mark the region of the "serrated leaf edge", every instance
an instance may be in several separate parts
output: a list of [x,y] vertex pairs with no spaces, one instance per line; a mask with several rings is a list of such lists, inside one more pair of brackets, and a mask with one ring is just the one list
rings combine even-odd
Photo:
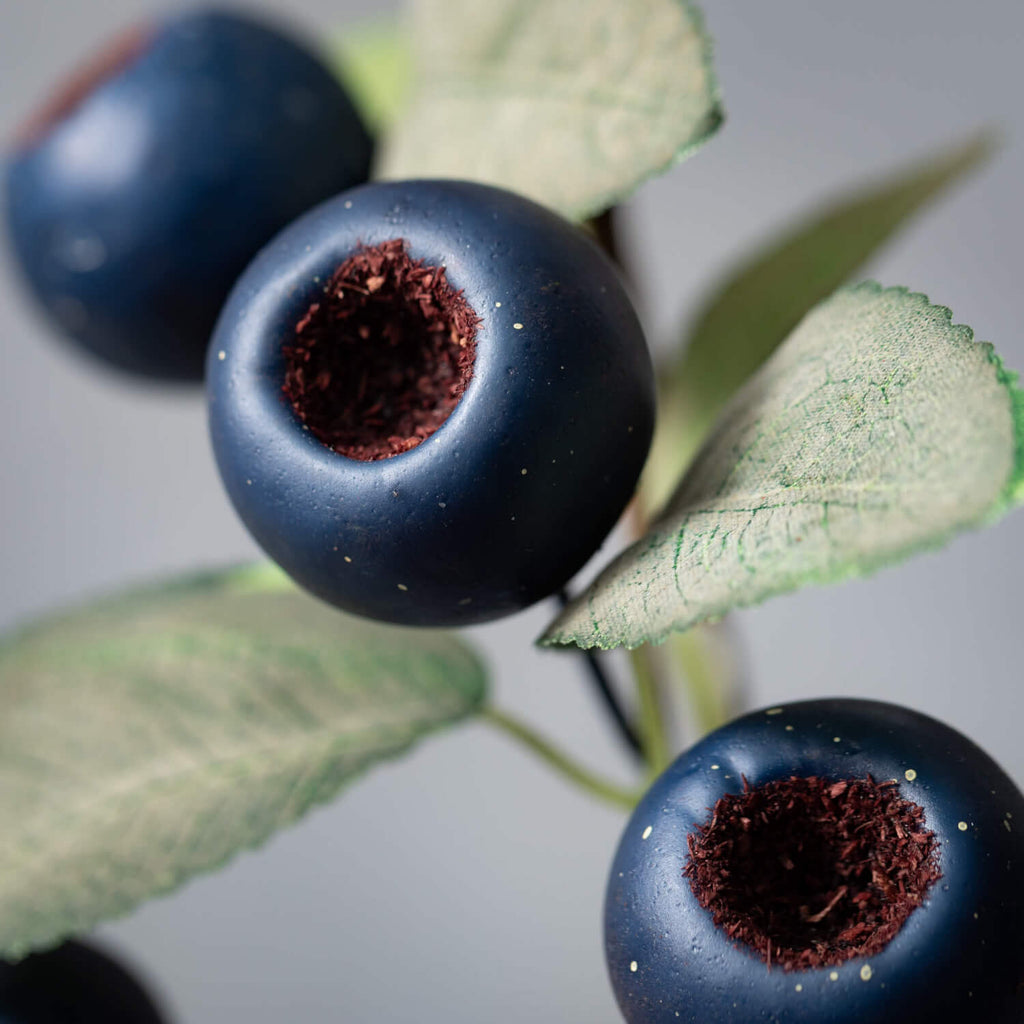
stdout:
[[[0,947],[0,956],[15,961],[35,951],[48,949],[99,924],[124,917],[151,900],[171,894],[192,880],[217,872],[242,854],[262,849],[281,832],[315,810],[333,801],[340,793],[378,763],[401,757],[433,733],[475,717],[487,701],[486,671],[482,662],[461,640],[456,645],[462,657],[476,667],[479,679],[475,694],[468,695],[463,687],[451,705],[462,708],[457,715],[449,712],[427,725],[417,724],[416,729],[382,753],[372,753],[356,758],[343,777],[280,820],[265,836],[237,846],[224,857],[201,868],[169,872],[164,884],[152,887],[144,897],[112,900],[113,908],[99,915],[82,915],[50,940],[17,942]],[[172,597],[181,591],[244,593],[273,593],[299,589],[273,562],[248,562],[215,569],[196,570],[166,580],[149,582],[84,602],[75,602],[65,608],[19,626],[0,636],[0,654],[86,611],[107,611],[126,602]],[[88,805],[95,808],[113,799],[142,800],[146,791],[188,784],[188,778],[221,772],[244,776],[261,774],[258,766],[280,761],[282,752],[301,741],[273,745],[235,758],[225,758],[192,768],[151,776],[134,789],[109,793]],[[322,731],[326,746],[315,762],[327,764],[353,740],[350,736],[337,736],[327,727]],[[410,731],[399,722],[393,725],[399,736]],[[301,739],[302,749],[309,749],[309,734]],[[379,724],[384,732],[388,727],[383,718]]]
[[[940,549],[959,533],[989,525],[1017,505],[1024,503],[1024,391],[1017,387],[1019,374],[1007,369],[991,343],[977,341],[970,325],[953,323],[953,311],[947,306],[932,303],[926,293],[913,291],[905,286],[883,286],[872,279],[839,288],[833,295],[844,292],[867,291],[880,295],[901,295],[924,307],[941,313],[963,340],[981,346],[995,371],[997,381],[1006,389],[1014,431],[1014,455],[1011,473],[990,510],[977,520],[909,546],[899,553],[830,568],[827,572],[811,570],[799,583],[762,598],[732,602],[701,617],[686,627],[672,626],[634,643],[610,640],[601,636],[591,596],[595,587],[630,552],[644,539],[637,540],[617,556],[578,597],[571,601],[535,642],[538,647],[555,649],[575,646],[584,649],[610,650],[621,647],[631,650],[648,643],[656,645],[663,644],[671,634],[685,631],[702,622],[716,622],[733,609],[754,607],[774,597],[810,586],[824,586],[867,577],[884,568],[897,565],[916,555]],[[585,602],[594,633],[586,638],[559,632],[559,624]],[[823,303],[817,303],[808,316]]]
[[83,599],[79,598],[43,613],[29,616],[26,620],[14,623],[0,633],[0,654],[15,643],[29,640],[35,634],[55,626],[87,610],[101,610],[127,602],[152,599],[185,591],[228,592],[237,594],[250,593],[281,593],[300,589],[275,563],[268,561],[247,561],[214,568],[196,569],[167,578],[140,582],[126,587],[107,590]]
[[[725,121],[725,111],[722,103],[720,83],[714,67],[714,43],[707,29],[705,15],[693,0],[675,0],[691,22],[700,44],[701,65],[705,75],[705,97],[708,107],[707,113],[690,134],[667,159],[636,177],[624,188],[609,190],[580,205],[569,205],[556,211],[568,219],[583,222],[630,198],[647,182],[663,175],[698,151],[717,131]],[[373,163],[372,176],[373,180],[398,180],[385,172],[384,164],[387,160],[389,149],[386,138],[380,141]],[[425,180],[446,180],[451,174],[416,176]],[[415,101],[416,85],[414,81],[408,106]],[[418,77],[423,74],[422,69],[415,65],[414,76]]]
[[[260,850],[284,831],[314,811],[332,802],[345,789],[360,778],[377,763],[404,755],[430,734],[475,716],[484,704],[485,696],[482,690],[478,700],[457,718],[441,719],[391,748],[386,754],[362,758],[338,783],[319,792],[304,806],[298,807],[287,817],[280,820],[266,836],[248,843],[243,843],[219,860],[197,870],[171,871],[164,884],[155,886],[143,897],[112,901],[113,909],[98,915],[82,915],[50,941],[15,943],[0,948],[0,955],[14,962],[31,953],[55,947],[68,939],[88,931],[99,924],[124,918],[146,903],[171,894],[193,880],[216,873],[244,854]],[[253,767],[240,771],[239,765],[259,763],[266,755],[261,753],[209,763],[200,768],[153,777],[131,793],[131,799],[141,799],[149,787],[162,788],[185,783],[188,777],[223,771],[236,775],[258,774]],[[349,738],[337,738],[327,744],[318,761],[329,762],[335,752],[341,753]],[[303,741],[304,748],[308,750],[307,737]],[[282,748],[274,747],[278,755]]]
[[691,21],[700,42],[701,62],[705,75],[705,96],[708,106],[707,112],[687,139],[682,142],[668,159],[635,178],[632,183],[624,188],[603,193],[589,202],[568,208],[564,213],[568,218],[577,221],[585,221],[629,199],[647,182],[663,175],[701,149],[725,122],[725,111],[722,101],[720,83],[714,67],[714,43],[707,29],[705,15],[693,0],[676,0]]

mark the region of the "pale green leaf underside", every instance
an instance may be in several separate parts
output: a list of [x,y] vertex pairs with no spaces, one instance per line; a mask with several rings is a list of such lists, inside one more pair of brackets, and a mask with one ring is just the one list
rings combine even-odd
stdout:
[[413,101],[386,141],[377,173],[384,178],[452,178],[476,180],[522,193],[571,217],[586,218],[625,198],[643,181],[687,155],[719,126],[721,114],[708,41],[699,12],[685,0],[417,0],[412,5],[416,84]]
[[396,121],[408,101],[412,83],[412,47],[407,34],[397,20],[373,19],[349,25],[334,41],[331,49],[336,71],[370,130],[376,133],[384,132]]
[[952,324],[950,310],[929,304],[925,296],[870,284],[843,289],[815,309],[732,401],[651,532],[621,555],[550,627],[541,642],[589,647],[635,646],[810,583],[825,583],[863,574],[918,550],[940,545],[956,531],[988,522],[1024,496],[1024,404],[990,345],[974,342],[970,328]]
[[400,754],[419,735],[476,711],[484,696],[484,670],[468,649],[445,633],[389,628],[346,617],[262,572],[229,573],[112,599],[22,632],[0,645],[0,955],[17,956],[114,917],[253,846],[338,792],[342,785],[375,761]]
[[821,211],[772,240],[726,277],[697,316],[677,359],[660,374],[659,422],[643,482],[645,505],[657,510],[668,496],[722,408],[813,307],[840,286],[919,209],[993,152],[994,140],[990,134],[981,134],[917,163],[854,195]]

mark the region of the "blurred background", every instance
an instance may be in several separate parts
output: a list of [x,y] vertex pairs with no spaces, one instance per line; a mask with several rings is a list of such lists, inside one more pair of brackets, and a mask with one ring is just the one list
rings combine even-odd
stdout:
[[[339,799],[266,847],[97,933],[142,969],[176,1021],[186,1024],[277,1024],[284,1017],[305,1022],[615,1022],[618,1018],[604,972],[600,925],[604,875],[625,819],[565,786],[485,726],[471,725],[427,741],[405,761],[378,768]],[[924,291],[997,346],[1011,367],[1024,367],[1020,284],[1024,258],[1024,108],[1021,104],[1024,7],[998,0],[810,5],[796,0],[754,4],[706,2],[727,114],[724,130],[693,158],[644,188],[625,210],[624,239],[652,345],[669,346],[707,288],[751,246],[822,202],[986,124],[1002,128],[1006,141],[995,159],[926,211],[868,270],[878,280]],[[5,629],[48,609],[161,573],[246,559],[256,553],[221,491],[207,443],[202,395],[133,384],[106,374],[55,340],[17,287],[7,251],[0,256],[0,622]],[[1019,782],[1024,782],[1018,633],[1024,513],[867,581],[785,597],[733,617],[753,704],[841,693],[897,700],[953,723],[989,750]],[[538,652],[530,645],[555,609],[544,605],[497,625],[470,630],[494,669],[496,703],[529,718],[589,762],[626,780],[629,766],[594,705],[575,657]],[[0,5],[0,138],[6,139],[57,79],[117,29],[167,6],[141,0],[35,0]],[[264,4],[316,39],[343,32],[347,21],[396,9],[384,0],[285,0]]]

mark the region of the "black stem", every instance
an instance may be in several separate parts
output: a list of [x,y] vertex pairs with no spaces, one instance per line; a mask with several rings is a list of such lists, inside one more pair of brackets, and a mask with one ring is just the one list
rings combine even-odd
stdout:
[[614,207],[609,207],[591,219],[591,226],[597,241],[612,261],[625,273],[625,268],[618,242],[617,220]]
[[[601,700],[625,745],[642,761],[644,755],[641,741],[635,728],[630,721],[615,692],[598,654],[593,648],[579,651],[584,656],[589,676]],[[563,609],[570,601],[568,593],[562,588],[556,595]]]
[[[598,694],[624,743],[642,763],[645,758],[645,753],[638,732],[629,719],[618,698],[605,671],[599,655],[594,649],[581,650],[585,658],[590,677]],[[618,242],[615,207],[610,207],[590,219],[590,226],[597,242],[626,277],[626,270]],[[563,608],[568,604],[570,598],[564,589],[556,594]]]

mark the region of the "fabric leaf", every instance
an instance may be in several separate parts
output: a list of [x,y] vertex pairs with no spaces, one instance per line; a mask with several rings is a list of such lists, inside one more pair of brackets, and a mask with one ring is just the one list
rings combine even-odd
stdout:
[[990,345],[975,342],[970,328],[952,323],[950,310],[930,304],[924,295],[867,284],[841,290],[814,309],[729,405],[666,508],[649,533],[618,557],[585,593],[567,607],[542,638],[542,644],[633,647],[799,587],[862,575],[920,550],[942,545],[958,530],[987,524],[1024,498],[1024,399]]

